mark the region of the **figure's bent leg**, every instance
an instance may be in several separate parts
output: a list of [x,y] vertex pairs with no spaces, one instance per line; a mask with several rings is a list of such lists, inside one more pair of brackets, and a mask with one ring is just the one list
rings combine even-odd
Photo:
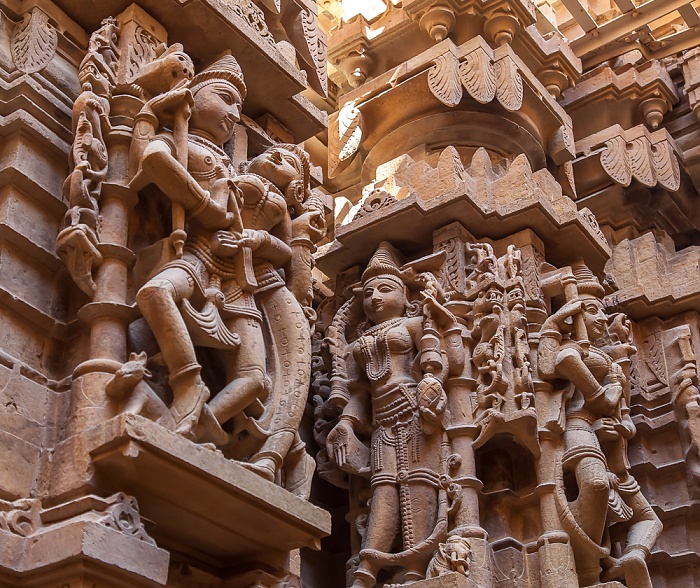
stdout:
[[196,423],[209,394],[199,375],[201,367],[197,361],[193,344],[177,305],[183,300],[190,297],[194,290],[193,278],[184,270],[176,268],[168,268],[153,278],[139,290],[136,297],[137,305],[148,323],[159,345],[164,360],[170,371],[169,382],[173,391],[174,400],[170,409],[177,424],[177,431],[182,434],[189,434]]
[[241,318],[233,321],[228,325],[231,330],[239,334],[241,339],[241,345],[233,355],[227,369],[227,384],[209,403],[209,407],[216,418],[222,424],[237,415],[262,396],[265,390],[266,377],[265,372],[265,361],[266,357],[261,325],[257,321],[247,318]]

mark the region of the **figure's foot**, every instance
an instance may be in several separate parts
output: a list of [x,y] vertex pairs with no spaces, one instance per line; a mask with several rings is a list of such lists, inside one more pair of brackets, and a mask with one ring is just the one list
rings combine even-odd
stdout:
[[212,412],[208,405],[204,404],[200,417],[195,429],[195,434],[196,438],[199,443],[208,443],[220,447],[227,445],[231,442],[231,435],[224,430]]
[[627,586],[633,586],[636,588],[652,588],[652,585],[646,561],[646,555],[640,550],[633,549],[623,555],[620,561]]
[[177,425],[175,432],[191,440],[196,441],[196,436],[194,430],[200,418],[205,404],[210,396],[210,391],[198,376],[194,384],[194,391],[189,390],[181,395],[177,389],[174,393],[176,399],[170,409]]
[[240,462],[240,465],[246,469],[253,472],[267,480],[273,482],[276,474],[276,463],[270,458],[264,457],[252,462]]

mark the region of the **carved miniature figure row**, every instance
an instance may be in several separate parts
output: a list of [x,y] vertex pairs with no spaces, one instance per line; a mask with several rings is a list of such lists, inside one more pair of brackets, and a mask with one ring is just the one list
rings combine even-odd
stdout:
[[[260,475],[300,495],[308,495],[314,464],[297,432],[307,398],[311,355],[311,271],[314,246],[325,234],[328,209],[324,196],[311,190],[309,156],[297,145],[276,143],[249,161],[233,161],[225,148],[236,131],[247,89],[238,61],[228,53],[195,75],[192,61],[179,45],[157,45],[145,30],[124,35],[117,20],[109,18],[91,38],[89,50],[79,70],[83,91],[73,107],[75,139],[71,155],[71,171],[64,188],[70,207],[56,247],[79,287],[99,306],[109,256],[122,263],[130,247],[137,262],[133,271],[125,271],[118,289],[132,288],[141,318],[131,322],[124,357],[131,351],[130,359],[116,371],[103,390],[113,414],[134,412],[199,443],[209,443]],[[115,224],[106,189],[131,194],[137,217],[118,234],[104,228]],[[127,137],[127,156],[117,149]]]
[[[463,573],[478,587],[501,585],[509,579],[522,578],[512,586],[588,586],[623,577],[629,586],[652,588],[646,564],[662,526],[629,470],[627,442],[636,432],[630,416],[630,358],[636,351],[630,340],[630,323],[623,314],[605,314],[603,287],[582,260],[558,270],[531,253],[524,272],[522,252],[511,245],[499,259],[490,245],[454,238],[436,244],[434,254],[403,264],[399,250],[382,242],[347,299],[331,300],[321,308],[312,386],[315,395],[319,475],[349,491],[353,546],[348,584],[356,588],[404,584],[450,572]],[[532,578],[549,577],[546,584]]]

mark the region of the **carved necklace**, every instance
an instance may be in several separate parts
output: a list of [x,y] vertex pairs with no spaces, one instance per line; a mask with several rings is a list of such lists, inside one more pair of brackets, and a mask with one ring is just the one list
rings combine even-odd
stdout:
[[[259,215],[268,199],[268,193],[273,192],[283,197],[281,191],[269,180],[261,175],[249,172],[245,172],[248,174],[259,178],[265,186],[267,190],[265,193],[253,208],[253,212],[251,224],[255,227]],[[251,206],[244,204],[245,208]]]
[[196,134],[190,133],[188,136],[188,140],[198,144],[212,151],[218,155],[223,161],[227,166],[231,164],[231,160],[224,150],[218,146],[210,140]]
[[387,338],[387,334],[389,330],[403,321],[403,317],[398,317],[374,326],[366,330],[359,339],[359,343],[365,365],[365,370],[369,379],[375,381],[385,377],[391,374],[391,360]]

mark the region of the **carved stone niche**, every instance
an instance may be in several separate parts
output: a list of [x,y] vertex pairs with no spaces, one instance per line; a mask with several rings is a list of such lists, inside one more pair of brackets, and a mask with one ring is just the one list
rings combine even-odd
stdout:
[[[547,342],[559,323],[559,340],[570,350],[605,335],[619,363],[613,370],[621,377],[632,351],[623,329],[585,333],[583,303],[594,305],[600,315],[602,288],[583,265],[555,269],[544,262],[542,242],[527,231],[494,243],[477,239],[455,222],[433,233],[433,253],[407,261],[390,243],[382,242],[362,268],[336,276],[347,296],[328,305],[336,311],[325,316],[319,325],[326,337],[317,348],[314,365],[315,428],[320,476],[349,491],[352,546],[348,586],[370,588],[378,584],[434,586],[437,578],[449,585],[476,587],[567,587],[578,585],[576,568],[594,562],[581,586],[601,585],[601,577],[645,578],[646,564],[638,570],[622,554],[605,552],[603,536],[585,543],[571,468],[586,444],[569,437],[578,429],[558,374],[553,374],[551,357],[538,349],[558,350]],[[617,462],[625,450],[607,448],[611,466],[630,485],[620,490],[638,507],[642,500],[623,465]],[[655,541],[658,521],[651,515],[649,541]],[[629,406],[621,398],[622,386],[616,384],[614,401]],[[576,334],[556,321],[573,319]],[[436,440],[442,438],[442,461],[434,452]],[[600,518],[607,530],[615,519]],[[561,309],[568,301],[569,315],[562,318]],[[598,465],[606,462],[598,448]]]

